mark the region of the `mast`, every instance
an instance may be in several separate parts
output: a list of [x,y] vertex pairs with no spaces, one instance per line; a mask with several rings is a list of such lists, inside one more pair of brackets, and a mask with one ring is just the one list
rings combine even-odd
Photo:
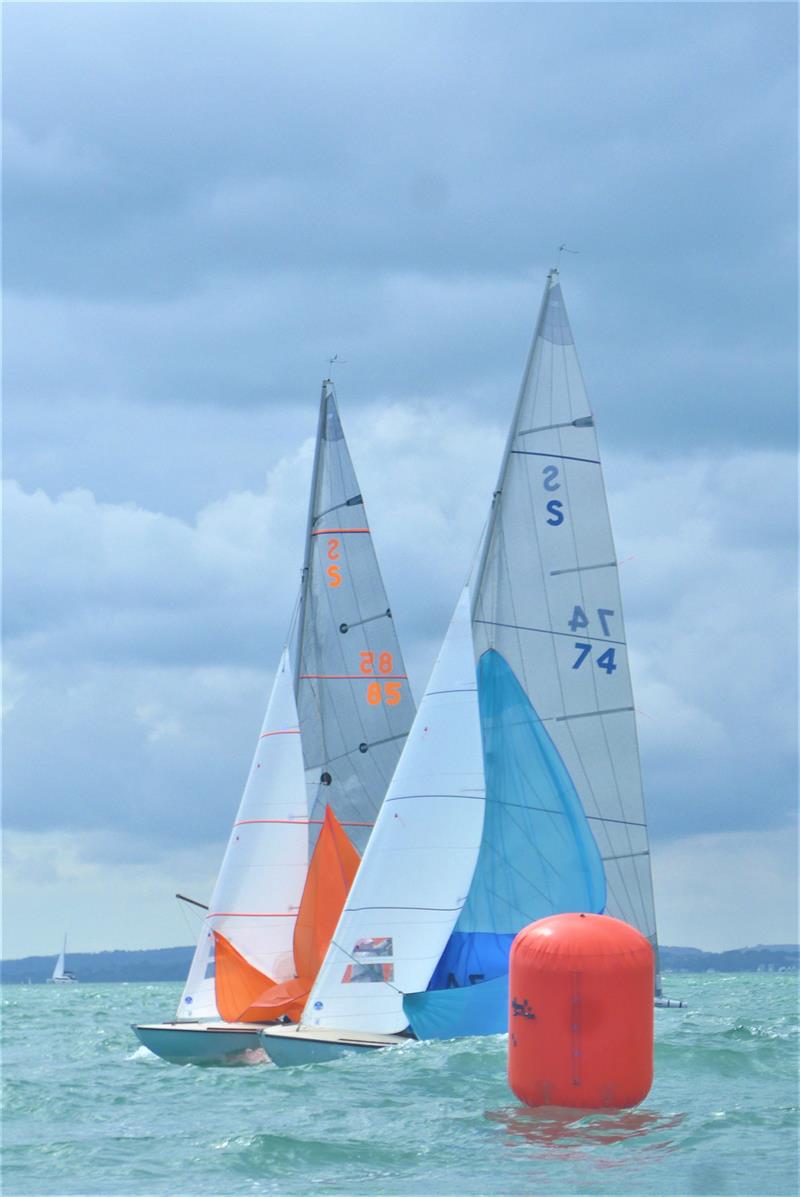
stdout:
[[488,554],[501,501],[512,445],[517,434],[520,413],[524,402],[535,352],[545,316],[550,291],[558,279],[558,268],[552,267],[548,274],[532,339],[502,459],[496,488],[493,494],[492,502],[483,539],[481,544],[478,562],[471,585],[471,602],[473,616],[475,611],[484,576]]
[[330,379],[325,379],[322,383],[309,501],[304,551],[304,557],[301,578],[301,589],[297,616],[298,622],[298,633],[293,665],[293,684],[295,696],[297,697],[301,664],[305,606],[312,550],[312,534],[315,515],[322,436],[325,420]]

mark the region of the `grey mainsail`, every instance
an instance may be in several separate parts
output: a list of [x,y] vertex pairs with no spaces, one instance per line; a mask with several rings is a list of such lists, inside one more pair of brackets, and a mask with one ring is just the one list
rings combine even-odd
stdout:
[[363,851],[416,711],[387,597],[381,577],[362,498],[341,425],[332,382],[323,383],[310,506],[296,655],[297,703],[307,781],[312,845],[317,835],[328,804],[359,851]]

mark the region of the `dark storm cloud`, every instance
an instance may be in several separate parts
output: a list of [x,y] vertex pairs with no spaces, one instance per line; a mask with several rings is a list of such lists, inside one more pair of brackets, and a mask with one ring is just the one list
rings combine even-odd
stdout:
[[40,7],[8,16],[6,196],[8,315],[14,346],[7,375],[14,394],[58,398],[67,378],[79,393],[230,406],[307,400],[307,381],[336,350],[353,359],[352,397],[461,394],[479,405],[514,389],[544,269],[565,236],[582,255],[568,260],[570,305],[594,389],[617,439],[653,445],[786,443],[792,434],[794,185],[792,12],[785,6],[483,6],[148,5]]

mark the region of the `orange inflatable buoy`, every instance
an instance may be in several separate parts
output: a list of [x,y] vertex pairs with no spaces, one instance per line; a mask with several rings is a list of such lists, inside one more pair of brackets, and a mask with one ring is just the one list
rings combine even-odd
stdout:
[[606,915],[569,913],[552,916],[529,925],[518,934],[511,947],[509,973],[509,1037],[508,1078],[511,1089],[520,1100],[530,1106],[555,1106],[592,1109],[630,1107],[642,1101],[651,1087],[653,1075],[654,984],[654,952],[649,942],[639,931],[624,922]]

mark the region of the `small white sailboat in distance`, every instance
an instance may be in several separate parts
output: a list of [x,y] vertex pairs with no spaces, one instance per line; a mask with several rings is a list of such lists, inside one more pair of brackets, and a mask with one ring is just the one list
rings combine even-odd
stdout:
[[75,974],[65,968],[65,964],[67,940],[67,935],[65,934],[62,949],[57,959],[52,975],[48,980],[48,983],[73,983],[77,982],[77,978]]

